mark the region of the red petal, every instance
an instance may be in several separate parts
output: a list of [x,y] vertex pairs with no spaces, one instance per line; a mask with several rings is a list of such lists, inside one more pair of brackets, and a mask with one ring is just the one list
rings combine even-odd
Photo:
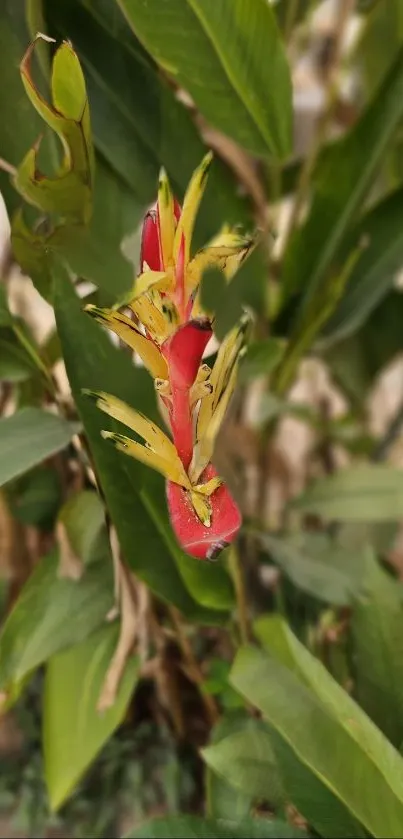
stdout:
[[160,251],[159,232],[157,220],[157,213],[154,208],[146,214],[143,225],[141,246],[140,255],[140,270],[143,271],[144,262],[146,262],[151,271],[163,271],[163,265]]
[[162,344],[161,350],[168,363],[171,384],[172,388],[188,389],[194,384],[201,361],[203,353],[212,335],[211,323],[207,319],[190,320],[180,328]]
[[[210,499],[212,506],[212,520],[209,528],[202,524],[196,515],[185,490],[180,486],[172,482],[167,482],[167,493],[168,507],[173,530],[180,545],[187,553],[199,559],[215,559],[222,549],[232,542],[236,537],[241,524],[241,514],[227,487],[223,483],[213,494]],[[217,475],[215,468],[210,464],[203,473],[202,480],[206,481]]]

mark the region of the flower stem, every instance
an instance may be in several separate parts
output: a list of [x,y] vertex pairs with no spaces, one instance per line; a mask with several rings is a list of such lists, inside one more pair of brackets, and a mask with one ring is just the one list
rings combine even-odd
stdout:
[[235,589],[237,603],[239,628],[240,639],[242,644],[247,644],[250,639],[250,629],[249,624],[247,600],[244,577],[242,567],[240,561],[239,554],[235,545],[231,545],[229,560],[229,566]]

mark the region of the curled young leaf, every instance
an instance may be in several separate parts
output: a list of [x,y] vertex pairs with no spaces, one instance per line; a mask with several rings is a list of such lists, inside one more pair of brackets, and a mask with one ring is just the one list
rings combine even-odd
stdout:
[[92,209],[92,189],[94,162],[90,125],[89,108],[84,78],[79,61],[70,43],[64,41],[56,52],[53,60],[51,78],[52,105],[47,102],[36,87],[31,74],[31,59],[37,40],[44,37],[40,35],[30,44],[20,66],[21,77],[26,92],[32,104],[46,123],[59,136],[63,149],[63,156],[58,170],[53,177],[46,176],[39,171],[37,161],[40,138],[28,152],[14,175],[14,186],[26,200],[46,213],[55,213],[63,219],[76,223],[88,223]]

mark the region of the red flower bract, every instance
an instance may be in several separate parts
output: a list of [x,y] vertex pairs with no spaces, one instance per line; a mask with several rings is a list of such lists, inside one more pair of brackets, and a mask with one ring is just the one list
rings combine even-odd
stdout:
[[203,271],[210,265],[219,265],[229,279],[249,247],[235,233],[224,232],[192,258],[190,245],[197,209],[203,193],[211,155],[207,156],[192,177],[181,209],[171,193],[166,175],[161,173],[157,206],[145,216],[141,245],[140,270],[133,296],[124,302],[132,312],[130,317],[112,310],[89,308],[90,313],[109,328],[138,353],[155,381],[157,393],[172,435],[171,440],[151,421],[109,394],[91,393],[101,409],[133,430],[144,442],[110,431],[102,434],[120,450],[142,461],[163,474],[167,481],[167,501],[172,526],[179,543],[187,553],[199,559],[214,559],[223,548],[235,539],[242,521],[238,507],[211,462],[216,437],[235,384],[237,368],[245,334],[245,324],[241,323],[229,333],[220,347],[213,369],[202,363],[203,354],[212,335],[212,322],[202,311],[198,290]]
[[[179,542],[186,552],[195,558],[212,560],[216,559],[220,552],[234,540],[241,525],[241,518],[240,511],[224,483],[220,485],[211,497],[210,501],[212,509],[211,523],[209,528],[202,524],[195,512],[185,489],[176,483],[167,481],[167,496],[168,506],[172,527]],[[217,472],[211,463],[202,475],[201,481],[207,481],[216,476]]]

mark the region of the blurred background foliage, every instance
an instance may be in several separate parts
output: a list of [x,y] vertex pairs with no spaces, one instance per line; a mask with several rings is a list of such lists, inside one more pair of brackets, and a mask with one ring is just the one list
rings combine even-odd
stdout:
[[[0,835],[30,836],[403,837],[403,471],[403,285],[403,0],[57,0],[3,0],[0,11],[0,191],[3,199],[0,238],[0,606]],[[214,564],[196,562],[181,551],[171,534],[161,478],[105,446],[99,434],[106,422],[81,392],[84,387],[111,391],[162,424],[151,383],[142,368],[83,313],[83,301],[112,307],[132,288],[138,268],[142,218],[156,197],[160,167],[164,165],[179,201],[208,146],[215,159],[196,225],[195,248],[204,244],[226,223],[256,238],[256,247],[228,285],[218,271],[205,272],[201,300],[215,318],[210,358],[245,307],[253,314],[253,336],[240,369],[238,388],[214,459],[242,508],[244,523],[238,543]],[[135,642],[101,714],[99,710],[126,615],[115,610],[116,548],[113,525],[123,554],[122,579],[135,613]],[[27,50],[38,32],[47,35]]]

